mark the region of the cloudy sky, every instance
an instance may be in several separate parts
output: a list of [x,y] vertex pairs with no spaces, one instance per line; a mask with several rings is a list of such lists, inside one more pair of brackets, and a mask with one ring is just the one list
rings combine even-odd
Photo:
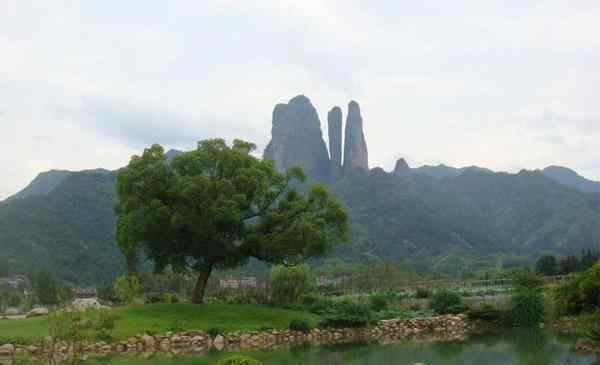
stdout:
[[540,168],[552,164],[566,165],[593,179],[600,177],[600,0],[318,1],[314,0],[66,1],[0,0],[0,200],[20,189],[39,172],[50,169],[118,168],[146,146],[156,142],[168,147],[191,148],[196,140],[209,137],[242,138],[254,141],[263,149],[269,139],[272,107],[301,93],[310,97],[324,121],[328,109],[355,99],[361,104],[372,165],[390,170],[398,157],[406,157],[411,165],[431,164],[478,165],[505,171]]

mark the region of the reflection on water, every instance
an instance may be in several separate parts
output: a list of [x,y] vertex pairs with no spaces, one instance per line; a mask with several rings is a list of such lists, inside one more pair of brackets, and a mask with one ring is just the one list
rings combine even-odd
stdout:
[[[252,355],[262,359],[266,365],[377,365],[412,365],[416,363],[431,365],[600,365],[600,359],[593,356],[578,354],[572,351],[574,340],[569,337],[562,337],[540,330],[514,330],[504,333],[472,336],[468,341],[439,343],[406,343],[382,346],[372,345],[350,345],[327,347],[313,347],[297,348],[289,351],[261,352]],[[94,362],[89,364],[132,365],[144,364],[153,365],[194,365],[215,364],[217,356],[208,357],[161,358],[145,359],[117,358]]]

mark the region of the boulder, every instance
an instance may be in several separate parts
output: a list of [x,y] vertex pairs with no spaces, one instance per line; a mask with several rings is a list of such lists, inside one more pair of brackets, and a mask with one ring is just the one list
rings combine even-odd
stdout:
[[15,351],[15,346],[11,344],[6,344],[1,346],[0,347],[0,356],[12,356]]
[[34,308],[29,312],[27,313],[26,318],[30,318],[43,316],[47,316],[49,313],[48,309],[46,308]]

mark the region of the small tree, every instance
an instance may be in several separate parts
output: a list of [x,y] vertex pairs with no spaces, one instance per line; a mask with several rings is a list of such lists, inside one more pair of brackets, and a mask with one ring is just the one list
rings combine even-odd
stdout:
[[278,172],[271,161],[261,160],[251,154],[257,148],[254,144],[237,140],[230,147],[222,139],[200,141],[197,150],[184,153],[169,163],[161,146],[155,145],[145,151],[141,157],[134,156],[128,166],[119,173],[117,184],[119,203],[117,207],[117,241],[129,264],[129,272],[134,272],[136,259],[140,250],[152,261],[156,272],[161,272],[169,266],[177,273],[191,268],[199,273],[192,295],[192,303],[202,303],[207,282],[214,267],[231,268],[243,264],[251,257],[271,263],[293,264],[301,262],[307,258],[322,255],[332,244],[347,238],[347,214],[322,185],[312,186],[304,195],[293,187],[306,180],[301,168],[291,168],[285,173]]
[[546,276],[553,276],[558,274],[558,262],[555,256],[551,255],[546,255],[539,258],[536,264],[536,273]]
[[31,281],[32,283],[33,291],[39,303],[45,305],[57,305],[60,301],[61,287],[55,277],[50,273],[46,271],[41,271],[32,275]]
[[141,297],[142,293],[142,287],[140,282],[137,276],[120,276],[115,280],[113,288],[114,295],[118,298],[120,302],[126,304],[130,304],[134,302],[137,298]]
[[545,307],[543,291],[543,280],[534,273],[528,270],[523,270],[516,273],[513,279],[514,283],[514,290],[511,299],[512,306],[509,317],[514,326],[523,327],[531,327],[543,322],[545,314]]
[[314,279],[310,267],[307,265],[301,265],[290,267],[279,265],[271,269],[270,279],[273,302],[277,305],[281,305],[283,306],[297,303],[302,296],[309,293],[314,288]]

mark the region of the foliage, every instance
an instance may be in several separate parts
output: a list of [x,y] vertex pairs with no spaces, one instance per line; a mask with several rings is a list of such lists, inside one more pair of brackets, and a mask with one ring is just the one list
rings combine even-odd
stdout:
[[310,308],[321,300],[321,296],[319,294],[315,293],[311,293],[307,294],[301,295],[299,301],[301,305],[307,308]]
[[33,291],[39,303],[45,305],[55,305],[61,302],[61,289],[60,285],[54,276],[49,272],[45,271],[41,271],[32,275],[31,281],[33,287]]
[[534,272],[526,269],[516,271],[513,275],[513,285],[516,290],[523,289],[530,289],[535,290],[541,288],[543,285],[543,278],[538,275]]
[[550,276],[557,275],[559,271],[558,262],[555,256],[551,255],[546,255],[539,258],[536,264],[536,273],[541,275]]
[[573,274],[568,281],[558,288],[554,293],[555,298],[557,302],[558,310],[560,314],[578,315],[585,312],[590,313],[600,310],[600,262],[582,273]]
[[224,333],[223,329],[218,327],[212,327],[208,329],[207,332],[212,338],[214,338],[220,335],[223,335]]
[[122,303],[129,304],[133,303],[136,299],[141,297],[142,293],[142,288],[139,280],[137,276],[119,276],[115,281],[113,287],[113,291],[116,298]]
[[533,327],[544,321],[545,313],[545,306],[543,293],[539,289],[523,288],[515,290],[511,298],[511,303],[512,307],[509,313],[509,319],[511,324],[518,327]]
[[180,154],[169,164],[161,146],[155,145],[145,150],[142,156],[134,156],[127,167],[119,172],[117,183],[119,203],[116,210],[118,216],[117,239],[132,272],[140,250],[154,263],[155,271],[161,272],[169,265],[175,272],[190,269],[199,272],[197,284],[193,291],[192,302],[199,303],[203,301],[206,284],[214,266],[233,268],[246,263],[249,257],[272,263],[295,263],[324,254],[333,243],[345,239],[347,234],[347,218],[344,209],[332,198],[324,186],[311,186],[304,195],[292,186],[305,179],[301,168],[292,168],[285,173],[278,172],[272,162],[256,158],[251,154],[257,146],[237,139],[230,147],[222,139],[199,141],[197,150]]
[[430,290],[422,288],[417,288],[415,295],[415,298],[420,299],[424,299],[431,298],[432,294],[432,293]]
[[242,356],[236,355],[219,361],[216,365],[261,365],[264,364],[260,361],[246,356]]
[[363,304],[356,303],[349,300],[342,300],[344,301],[334,302],[334,305],[327,310],[323,320],[319,323],[321,327],[363,327],[368,325],[372,319],[372,315],[368,306]]
[[587,330],[586,328],[585,336],[592,341],[597,342],[595,343],[600,343],[600,314],[597,314],[589,323]]
[[271,271],[270,275],[271,293],[273,302],[277,305],[282,306],[290,305],[298,302],[302,296],[310,293],[314,286],[314,280],[311,269],[307,264],[288,267],[281,265],[275,266]]
[[434,293],[431,299],[431,308],[438,314],[459,313],[464,310],[462,301],[462,297],[458,294],[454,292],[447,290],[439,290]]
[[386,296],[381,294],[374,294],[376,295],[371,295],[369,298],[371,309],[373,311],[377,312],[382,311],[387,309],[388,305],[388,301]]
[[307,319],[301,319],[295,318],[291,320],[289,325],[288,328],[293,331],[297,331],[301,332],[306,333],[310,332],[311,327],[309,321],[305,320]]
[[486,322],[502,322],[505,318],[505,314],[491,305],[486,304],[481,307],[482,308],[470,310],[467,313],[469,318],[473,320],[478,320]]
[[92,322],[92,328],[94,332],[94,336],[97,340],[104,341],[110,341],[114,338],[112,333],[114,330],[117,317],[111,310],[107,309],[100,309],[96,311],[96,316]]

